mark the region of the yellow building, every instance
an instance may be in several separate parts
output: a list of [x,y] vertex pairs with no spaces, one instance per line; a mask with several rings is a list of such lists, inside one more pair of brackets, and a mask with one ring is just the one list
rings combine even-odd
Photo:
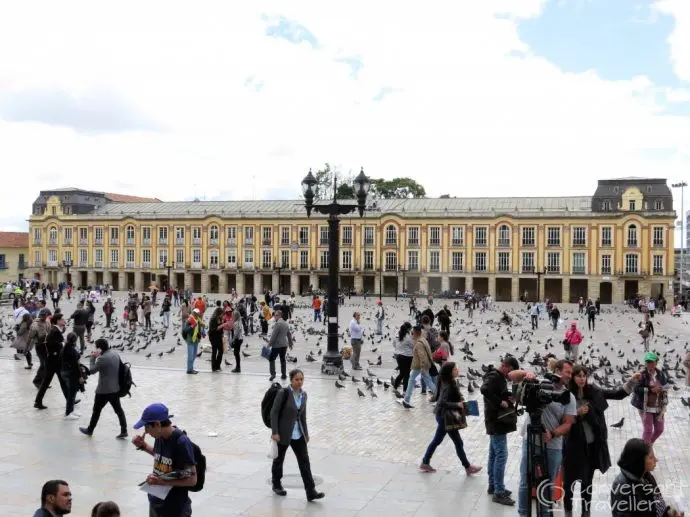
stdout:
[[24,275],[29,251],[29,242],[28,233],[24,232],[0,232],[0,282],[12,281],[17,282],[20,277]]
[[[635,295],[667,295],[673,278],[674,216],[671,193],[664,179],[626,178],[600,181],[594,196],[568,197],[416,199],[371,201],[363,219],[355,215],[342,218],[340,230],[340,286],[369,291],[422,293],[465,290],[491,294],[498,301],[516,301],[522,295],[574,302],[581,296],[616,304]],[[302,201],[242,201],[136,202],[121,202],[76,189],[41,192],[30,219],[30,257],[35,274],[52,282],[70,278],[77,285],[111,284],[115,290],[144,289],[152,283],[167,286],[169,273],[173,287],[187,287],[196,292],[262,292],[266,289],[302,293],[312,286],[326,289],[328,258],[328,230],[326,218],[317,214],[308,219]],[[77,197],[83,203],[78,210],[72,203]]]

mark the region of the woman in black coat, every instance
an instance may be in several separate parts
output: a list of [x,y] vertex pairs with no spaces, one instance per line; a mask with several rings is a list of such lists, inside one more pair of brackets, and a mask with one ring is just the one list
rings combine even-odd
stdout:
[[79,360],[81,354],[76,350],[77,336],[75,333],[71,332],[66,336],[65,344],[61,352],[61,367],[59,375],[65,383],[66,391],[66,404],[65,419],[77,420],[82,415],[74,410],[76,395],[84,381],[81,372]]
[[611,489],[610,501],[612,512],[612,517],[682,517],[683,514],[667,506],[660,489],[652,473],[657,461],[651,446],[646,443],[641,439],[634,438],[627,441],[617,465],[622,469],[615,479]]
[[580,490],[583,516],[589,516],[592,493],[592,482],[595,469],[604,474],[612,464],[607,441],[607,428],[605,412],[608,407],[607,400],[622,400],[632,392],[633,385],[639,378],[639,374],[635,374],[626,384],[618,388],[609,390],[588,383],[588,370],[582,365],[574,365],[569,389],[577,401],[577,419],[566,436],[563,452],[563,467],[564,508],[566,517],[570,517],[572,513],[573,486],[576,481],[581,481]]

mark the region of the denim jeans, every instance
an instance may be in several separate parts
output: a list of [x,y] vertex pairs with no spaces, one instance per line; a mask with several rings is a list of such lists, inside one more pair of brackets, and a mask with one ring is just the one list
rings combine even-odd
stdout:
[[374,332],[378,335],[381,335],[383,332],[383,320],[381,319],[377,319],[376,322],[376,332]]
[[404,400],[409,404],[411,397],[415,387],[417,377],[421,375],[424,382],[427,388],[431,390],[431,392],[435,392],[436,387],[434,382],[428,371],[420,371],[419,369],[415,369],[411,371],[407,389],[405,395]]
[[194,363],[195,361],[198,349],[198,343],[187,342],[187,372],[193,371],[194,367]]
[[456,453],[464,468],[468,468],[471,466],[464,451],[463,442],[460,436],[459,430],[455,429],[455,430],[446,431],[444,420],[440,413],[436,415],[437,428],[433,438],[429,444],[422,461],[423,464],[429,464],[436,449],[442,442],[447,433],[455,445]]
[[552,324],[553,330],[557,330],[558,324],[558,319],[560,318],[552,318]]
[[[544,499],[548,498],[547,501],[552,500],[552,489],[562,462],[562,449],[547,449],[547,457],[549,476],[552,485],[541,490],[537,486],[537,500],[545,503]],[[522,456],[520,466],[520,479],[518,493],[518,513],[521,517],[527,515],[527,509],[528,489],[527,485],[528,463],[528,454],[527,439],[523,440]],[[544,515],[552,515],[551,506],[544,505],[545,510]]]
[[494,489],[494,494],[500,494],[505,491],[504,478],[505,470],[508,456],[507,435],[504,434],[500,435],[490,435],[489,438],[488,477],[488,481],[489,487]]
[[167,329],[170,325],[170,311],[164,311],[163,314],[163,324]]
[[316,309],[314,311],[314,322],[321,321],[321,311]]

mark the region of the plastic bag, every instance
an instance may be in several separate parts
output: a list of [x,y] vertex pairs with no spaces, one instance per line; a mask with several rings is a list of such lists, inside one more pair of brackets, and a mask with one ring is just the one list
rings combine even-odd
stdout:
[[268,455],[269,459],[276,459],[278,456],[278,445],[277,441],[276,441],[271,438],[270,443],[270,451]]

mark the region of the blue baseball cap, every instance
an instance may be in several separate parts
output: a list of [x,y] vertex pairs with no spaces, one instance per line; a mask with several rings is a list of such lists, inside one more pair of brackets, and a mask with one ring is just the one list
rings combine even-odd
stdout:
[[160,422],[171,419],[174,415],[169,414],[168,408],[163,403],[153,403],[145,408],[140,419],[133,427],[135,429],[139,429],[154,422]]

